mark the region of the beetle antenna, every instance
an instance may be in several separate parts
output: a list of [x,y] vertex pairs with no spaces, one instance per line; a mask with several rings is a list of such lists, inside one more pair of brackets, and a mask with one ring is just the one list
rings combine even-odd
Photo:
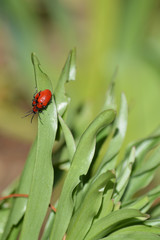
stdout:
[[35,115],[34,111],[31,119],[31,124],[32,122],[32,121]]
[[34,111],[29,111],[28,114],[27,114],[24,116],[21,117],[24,118],[34,113],[32,112]]

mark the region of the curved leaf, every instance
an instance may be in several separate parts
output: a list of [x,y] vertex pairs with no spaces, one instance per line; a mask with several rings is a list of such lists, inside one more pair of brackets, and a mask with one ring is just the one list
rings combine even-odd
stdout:
[[103,192],[107,184],[111,179],[115,177],[113,173],[111,172],[106,172],[98,177],[88,190],[80,206],[76,212],[74,214],[72,218],[67,232],[67,236],[66,239],[73,240],[79,240],[84,239],[84,238],[90,227],[92,223],[93,219],[96,215],[101,205],[102,200]]
[[7,221],[10,211],[10,209],[0,209],[0,240],[2,239],[2,235],[4,231],[6,223],[7,223]]
[[117,108],[117,107],[115,99],[115,79],[117,72],[117,68],[112,78],[112,80],[109,86],[106,94],[106,98],[104,102],[104,106],[103,106],[102,110],[112,109],[116,110]]
[[80,176],[85,175],[88,171],[90,165],[95,151],[96,135],[100,129],[108,125],[114,120],[115,116],[115,111],[111,110],[107,110],[98,115],[98,116],[89,126],[82,136],[80,140],[73,158],[72,164],[69,171],[64,184],[60,198],[56,215],[50,239],[58,240],[63,238],[68,226],[73,210],[74,203],[73,202],[72,195],[75,188],[79,183],[80,181]]
[[121,148],[125,135],[127,127],[128,113],[128,109],[126,97],[123,93],[121,97],[121,102],[120,111],[118,116],[114,124],[114,131],[113,136],[110,142],[102,161],[96,174],[97,176],[101,171],[101,173],[107,171],[105,170],[110,170],[114,168],[116,164],[117,159],[117,155],[119,152]]
[[[23,171],[20,179],[18,188],[16,192],[16,193],[20,194],[29,194],[32,178],[34,167],[35,160],[36,156],[37,142],[37,137],[31,149],[28,157]],[[2,239],[3,240],[7,239],[8,235],[10,232],[13,226],[18,224],[18,223],[23,216],[26,210],[26,207],[28,199],[26,198],[15,198],[13,204],[7,223],[5,227],[5,230],[3,234]]]
[[134,172],[133,177],[135,177],[139,175],[144,174],[144,173],[152,170],[153,169],[157,168],[160,164],[160,146],[157,146],[156,149],[152,150],[151,157],[150,155],[149,160],[148,158],[146,162],[144,158],[143,165],[142,164],[141,169],[140,167]]
[[143,161],[143,167],[137,169],[133,174],[133,175],[130,180],[128,189],[127,190],[125,194],[124,199],[126,200],[132,197],[134,193],[135,193],[139,190],[145,187],[150,183],[154,176],[154,174],[153,174],[156,169],[160,164],[160,147],[155,148],[152,153],[147,160],[148,161]]
[[70,130],[63,120],[59,114],[58,117],[58,118],[62,128],[64,135],[67,146],[68,151],[69,153],[69,157],[70,161],[71,161],[75,152],[76,148],[75,144],[74,139]]
[[17,240],[20,232],[21,230],[22,225],[22,221],[21,221],[15,226],[14,226],[11,232],[11,233],[7,239],[8,240]]
[[110,236],[112,236],[127,232],[133,232],[131,233],[136,232],[152,233],[160,235],[160,228],[156,227],[151,227],[143,225],[136,225],[132,226],[126,227],[112,233]]
[[123,208],[129,208],[136,209],[140,210],[148,204],[149,200],[148,196],[143,196],[135,200],[133,200],[126,202],[123,204],[122,205]]
[[67,107],[70,101],[70,98],[66,96],[65,91],[65,83],[71,80],[75,80],[76,71],[75,60],[76,51],[74,48],[69,54],[69,55],[66,62],[59,79],[55,90],[55,99],[57,108],[57,112],[62,116],[66,110]]
[[114,205],[114,203],[112,197],[114,191],[115,185],[115,176],[114,174],[114,178],[110,179],[110,180],[107,185],[105,189],[105,192],[104,192],[101,206],[100,211],[94,221],[96,222],[97,221],[101,218],[105,217],[106,216],[112,212]]
[[[105,145],[107,143],[108,143],[108,136],[112,134],[113,126],[115,124],[111,124],[113,125],[109,125],[106,129],[105,127],[102,131],[101,130],[97,136],[96,141],[96,150],[94,158],[96,159],[96,160],[93,165],[91,171],[91,175],[93,176],[97,170],[102,160],[101,154],[103,156],[104,156],[103,152],[103,148],[105,151],[106,149]],[[117,106],[115,102],[115,90],[114,92],[115,84],[115,79],[116,71],[111,82],[106,93],[106,95],[103,107],[102,106],[102,111],[109,109],[113,109],[116,110],[117,108]],[[105,142],[105,144],[103,143]],[[107,141],[106,140],[107,138]]]
[[[105,236],[114,230],[115,224],[119,224],[121,221],[138,217],[144,218],[144,220],[148,218],[148,215],[144,214],[143,215],[140,211],[131,209],[120,209],[120,210],[112,212],[107,216],[94,223],[91,228],[89,232],[85,238],[85,240],[94,240],[99,239]],[[126,223],[127,225],[127,220]]]
[[160,219],[158,218],[156,219],[146,220],[144,223],[145,225],[150,226],[160,227]]
[[146,232],[134,232],[136,231],[132,232],[120,233],[118,235],[110,236],[109,236],[105,238],[102,239],[105,240],[160,240],[160,237],[157,235],[149,232],[148,231],[146,235]]
[[121,173],[119,178],[117,180],[117,184],[114,196],[113,195],[114,201],[116,203],[120,200],[123,195],[128,184],[132,169],[132,166],[135,160],[135,148],[133,147],[130,154],[129,159],[127,159],[127,162],[125,167]]
[[[36,156],[34,166],[34,168],[28,202],[21,233],[20,238],[24,240],[29,238],[30,240],[34,240],[38,239],[39,232],[45,216],[49,204],[52,191],[53,181],[53,170],[51,158],[53,145],[57,129],[57,115],[55,103],[52,97],[52,102],[48,105],[47,109],[43,111],[43,113],[38,120],[38,130],[37,145]],[[50,81],[47,75],[41,70],[39,61],[35,55],[32,55],[32,59],[35,71],[38,90],[50,89],[52,92],[52,86]]]
[[129,145],[126,152],[126,157],[128,156],[130,152],[132,147],[135,147],[136,149],[136,164],[133,170],[133,173],[137,171],[137,169],[141,169],[142,166],[143,168],[143,161],[146,154],[148,152],[154,147],[158,144],[160,143],[159,127],[152,135],[144,139],[142,139],[138,141],[133,142],[130,144]]

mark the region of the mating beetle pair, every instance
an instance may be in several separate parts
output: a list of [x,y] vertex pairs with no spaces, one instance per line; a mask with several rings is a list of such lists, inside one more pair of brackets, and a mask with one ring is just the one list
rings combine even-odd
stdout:
[[42,112],[45,108],[46,109],[52,98],[52,94],[50,90],[48,89],[46,89],[44,90],[34,94],[32,102],[32,110],[26,115],[25,116],[25,117],[29,115],[33,114],[32,118],[31,119],[31,123],[36,113]]

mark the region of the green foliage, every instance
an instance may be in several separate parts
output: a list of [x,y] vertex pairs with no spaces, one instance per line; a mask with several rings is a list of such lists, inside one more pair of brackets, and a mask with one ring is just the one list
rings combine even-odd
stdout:
[[[106,95],[106,100],[101,112],[97,116],[88,126],[81,136],[74,137],[74,133],[79,132],[75,123],[76,117],[74,112],[70,112],[72,121],[69,127],[66,120],[70,99],[65,92],[65,83],[71,80],[75,80],[75,50],[72,50],[66,62],[54,91],[53,91],[51,82],[46,74],[42,70],[38,59],[33,53],[32,60],[34,66],[36,83],[38,91],[48,88],[53,92],[53,96],[52,101],[43,113],[38,120],[38,134],[29,154],[26,164],[18,184],[14,184],[7,189],[7,193],[18,193],[29,194],[29,198],[20,198],[5,200],[0,204],[0,240],[16,240],[19,235],[19,239],[23,240],[27,239],[34,240],[38,239],[42,225],[46,217],[45,225],[41,239],[45,240],[49,239],[62,240],[65,235],[65,240],[95,240],[102,239],[107,240],[126,239],[131,239],[135,240],[144,239],[152,240],[160,239],[160,213],[159,206],[153,206],[153,204],[160,195],[160,186],[145,191],[144,188],[150,184],[154,177],[157,168],[160,164],[160,132],[158,128],[150,137],[129,144],[123,157],[119,160],[120,153],[124,140],[126,132],[128,119],[128,109],[126,97],[122,94],[121,101],[118,113],[115,112],[117,108],[114,93],[115,82],[113,80]],[[55,189],[54,181],[60,186],[64,180],[62,190],[56,203],[56,213],[51,212],[46,216],[48,207],[51,200],[52,189]],[[59,171],[62,167],[64,157],[67,167],[61,172],[65,173],[65,181]],[[83,111],[78,111],[79,118],[83,120]],[[137,194],[141,189],[141,195]],[[53,164],[52,163],[52,152],[53,154]],[[56,165],[54,160],[56,156]]]

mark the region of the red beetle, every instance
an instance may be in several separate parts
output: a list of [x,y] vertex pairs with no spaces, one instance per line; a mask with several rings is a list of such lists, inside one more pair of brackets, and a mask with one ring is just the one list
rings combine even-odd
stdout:
[[38,113],[44,111],[42,110],[46,109],[52,98],[52,94],[50,90],[48,89],[46,89],[44,90],[34,94],[34,96],[32,102],[32,108],[31,112],[28,113],[25,117],[31,114],[33,114],[33,115],[31,119],[31,123],[33,119],[35,114],[38,112]]

